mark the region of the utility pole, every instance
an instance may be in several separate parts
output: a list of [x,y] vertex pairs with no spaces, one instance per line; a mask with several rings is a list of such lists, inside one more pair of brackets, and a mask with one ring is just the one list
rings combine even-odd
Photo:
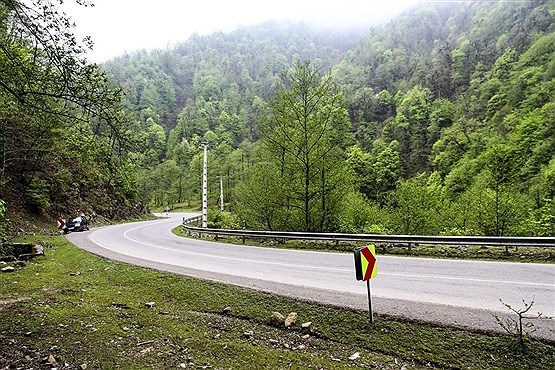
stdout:
[[207,186],[207,154],[208,142],[203,142],[200,144],[204,147],[203,170],[203,175],[202,186],[203,190],[202,197],[202,228],[207,228],[207,219],[208,221],[207,208],[208,193]]
[[220,177],[220,211],[223,211],[224,209],[224,201],[223,184],[223,177],[222,175],[218,176]]

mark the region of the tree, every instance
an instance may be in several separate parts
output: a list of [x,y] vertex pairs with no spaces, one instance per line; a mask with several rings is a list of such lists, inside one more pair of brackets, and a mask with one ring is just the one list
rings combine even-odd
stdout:
[[381,92],[376,95],[377,113],[378,117],[384,120],[394,115],[395,113],[395,101],[393,96],[386,90],[382,90]]
[[346,141],[348,124],[347,115],[339,88],[330,75],[321,76],[319,70],[309,62],[302,63],[297,61],[290,72],[278,87],[277,95],[269,102],[269,117],[262,129],[263,160],[269,164],[265,167],[267,176],[280,184],[278,188],[282,190],[273,205],[285,211],[286,216],[296,222],[290,227],[306,231],[319,231],[333,229],[333,213],[338,207],[343,185],[347,183],[343,154]]
[[356,190],[364,194],[369,194],[371,183],[370,170],[371,172],[371,155],[358,145],[355,145],[347,149],[346,156],[347,165],[353,173],[353,184]]
[[166,135],[163,127],[156,123],[152,118],[148,118],[146,122],[146,131],[142,134],[144,139],[144,147],[143,151],[145,155],[145,163],[148,165],[154,165],[158,164],[163,156],[164,152],[166,139]]
[[283,184],[277,176],[267,176],[271,174],[278,172],[278,169],[269,168],[273,163],[261,161],[249,169],[247,178],[241,181],[237,189],[237,204],[236,211],[241,219],[245,220],[250,229],[285,230],[293,226],[292,220],[287,217],[287,208],[278,206],[283,202]]
[[390,215],[387,209],[374,202],[369,201],[365,195],[352,191],[344,194],[341,209],[338,216],[339,231],[347,233],[359,233],[388,234],[389,232],[388,227],[391,226]]
[[[0,4],[0,123],[0,190],[8,203],[17,200],[31,211],[56,213],[89,209],[93,205],[100,215],[100,208],[105,209],[107,218],[124,211],[132,202],[136,193],[133,169],[126,157],[133,135],[127,128],[129,122],[128,115],[121,110],[121,94],[104,72],[86,60],[85,51],[92,45],[90,39],[79,42],[72,32],[73,22],[64,14],[57,11],[56,1],[22,0],[2,0]],[[90,2],[78,0],[80,4],[87,6]],[[114,205],[122,206],[114,211]]]
[[404,170],[405,174],[411,176],[429,169],[429,157],[431,153],[431,148],[433,143],[430,143],[428,126],[429,124],[431,105],[431,99],[432,95],[430,90],[417,85],[408,91],[402,98],[397,110],[397,115],[396,119],[397,127],[397,133],[396,138],[399,142],[400,153],[403,160]]
[[[487,216],[479,223],[485,235],[504,236],[513,227],[521,222],[528,202],[524,196],[518,193],[513,185],[515,181],[518,169],[522,165],[518,153],[506,144],[494,144],[483,155],[485,167],[483,174],[486,186],[486,190],[480,192],[482,198],[480,201],[480,214]],[[480,184],[480,176],[477,183]]]
[[[98,69],[97,65],[89,64],[84,56],[85,50],[93,46],[90,38],[85,38],[83,46],[71,31],[72,23],[68,17],[59,13],[52,1],[32,0],[28,1],[6,0],[0,3],[0,16],[4,25],[9,23],[10,27],[3,26],[0,32],[0,57],[2,68],[0,80],[0,88],[23,106],[39,111],[51,113],[64,118],[79,119],[87,119],[92,116],[99,117],[118,133],[119,122],[113,108],[118,105],[121,97],[119,89],[114,88],[106,74]],[[84,6],[91,5],[85,0],[77,1]],[[52,105],[52,101],[60,103]]]
[[374,162],[372,165],[372,184],[371,191],[369,195],[370,198],[376,200],[380,205],[384,205],[388,196],[397,186],[398,181],[402,178],[401,160],[398,148],[398,142],[394,140],[387,145],[376,145]]
[[449,127],[453,124],[454,118],[454,104],[447,100],[443,99],[437,99],[432,103],[430,115],[430,123],[428,129],[429,139],[429,143],[435,143],[439,139],[442,129]]
[[[525,195],[518,192],[511,186],[507,184],[496,186],[488,172],[484,171],[476,179],[475,183],[466,191],[460,196],[457,202],[466,208],[466,228],[466,233],[477,235],[496,236],[517,235],[525,228],[523,226],[528,218],[528,210],[530,206],[529,200]],[[459,217],[463,216],[462,211]]]
[[437,199],[430,192],[426,185],[426,175],[421,175],[401,182],[390,198],[390,206],[392,229],[398,233],[408,235],[433,235],[437,234],[437,214],[435,211]]

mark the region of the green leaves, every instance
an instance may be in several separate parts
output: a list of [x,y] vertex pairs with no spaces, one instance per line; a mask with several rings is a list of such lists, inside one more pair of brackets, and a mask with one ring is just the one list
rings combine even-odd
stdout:
[[[33,0],[27,1],[11,0],[0,2],[0,123],[2,127],[0,137],[0,161],[2,165],[0,183],[1,191],[14,197],[30,211],[60,213],[73,212],[77,209],[92,211],[93,206],[97,213],[110,217],[127,212],[125,207],[135,199],[137,183],[133,179],[133,169],[126,156],[130,146],[127,115],[121,112],[121,90],[114,86],[107,74],[86,60],[85,53],[91,41],[78,42],[72,30],[74,26],[67,16],[56,9],[56,2]],[[89,1],[79,1],[87,6]],[[119,205],[122,209],[113,209]]]
[[[258,184],[247,182],[260,191],[258,198],[259,217],[263,218],[272,227],[287,225],[291,229],[310,231],[319,231],[331,229],[333,221],[333,215],[337,208],[342,189],[350,183],[344,168],[343,150],[348,138],[347,133],[347,117],[339,88],[329,75],[321,76],[318,69],[309,63],[296,62],[292,71],[279,86],[277,95],[271,100],[269,107],[270,115],[266,124],[263,128],[262,153],[259,161],[265,164],[257,167],[251,174]],[[251,192],[243,187],[243,200],[252,199]],[[272,206],[276,211],[267,212]],[[268,185],[261,190],[263,184]]]

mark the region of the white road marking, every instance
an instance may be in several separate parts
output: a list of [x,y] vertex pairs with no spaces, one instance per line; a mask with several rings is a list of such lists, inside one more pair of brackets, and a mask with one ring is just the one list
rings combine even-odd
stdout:
[[240,258],[231,257],[222,255],[202,253],[196,252],[187,251],[170,248],[158,245],[144,242],[132,238],[128,236],[128,232],[136,230],[145,226],[145,225],[128,230],[124,233],[124,237],[128,240],[140,244],[151,247],[178,253],[197,256],[202,257],[207,257],[233,261],[246,262],[261,264],[261,263],[266,264],[278,266],[289,267],[309,268],[311,269],[331,271],[346,272],[350,272],[351,270],[342,269],[319,266],[309,265],[292,264],[288,263],[274,262],[263,260],[256,260]]
[[[290,267],[302,269],[307,269],[339,272],[346,273],[353,273],[353,269],[345,269],[311,265],[294,264],[290,263],[275,262],[264,260],[258,260],[239,258],[213,254],[194,252],[175,249],[140,241],[129,236],[128,233],[151,225],[141,225],[126,231],[123,235],[129,241],[151,247],[178,253],[203,257],[207,257],[233,261],[254,263],[285,267]],[[391,276],[408,277],[435,280],[444,280],[498,284],[521,285],[530,286],[551,287],[555,287],[555,282],[552,284],[533,282],[509,281],[505,280],[479,279],[464,277],[438,276],[436,275],[409,274],[385,272],[378,272],[382,276]],[[104,248],[109,249],[109,248],[95,241],[98,244]]]

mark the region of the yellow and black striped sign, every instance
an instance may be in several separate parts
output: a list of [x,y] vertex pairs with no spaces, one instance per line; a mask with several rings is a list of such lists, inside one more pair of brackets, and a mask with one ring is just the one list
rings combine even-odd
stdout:
[[356,276],[357,280],[369,280],[377,275],[377,268],[375,246],[373,245],[357,248],[354,251],[355,264],[355,268]]

